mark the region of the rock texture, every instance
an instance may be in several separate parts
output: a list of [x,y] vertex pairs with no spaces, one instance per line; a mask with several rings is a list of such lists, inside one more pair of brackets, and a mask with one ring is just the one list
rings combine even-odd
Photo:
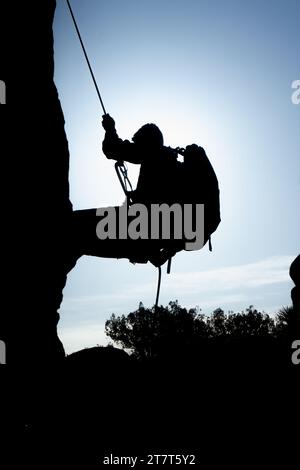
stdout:
[[293,304],[293,306],[296,318],[296,325],[297,333],[300,333],[300,255],[298,255],[294,260],[291,265],[290,268],[290,276],[293,281],[295,285],[291,292],[291,296]]
[[62,347],[56,336],[57,311],[60,305],[67,272],[70,266],[67,254],[69,221],[72,213],[72,206],[69,199],[69,184],[68,179],[69,159],[68,144],[64,129],[64,119],[56,88],[53,79],[54,70],[52,26],[56,3],[54,0],[19,2],[12,12],[12,4],[4,16],[11,26],[5,33],[5,39],[8,51],[5,63],[7,86],[7,121],[9,132],[5,151],[8,164],[6,199],[15,201],[10,207],[7,225],[11,249],[8,258],[7,287],[10,293],[9,307],[2,317],[1,325],[2,333],[7,343],[7,360],[14,363],[30,363],[63,354]]

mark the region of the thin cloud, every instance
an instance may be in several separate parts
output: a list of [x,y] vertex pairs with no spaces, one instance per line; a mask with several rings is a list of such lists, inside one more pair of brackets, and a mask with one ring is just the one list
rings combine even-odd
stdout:
[[177,273],[173,274],[172,279],[167,279],[165,289],[173,290],[184,294],[201,293],[211,291],[218,292],[219,290],[224,291],[228,291],[257,288],[263,286],[289,282],[289,268],[294,256],[278,256],[265,259],[257,262],[202,271],[185,273]]
[[[252,263],[237,265],[202,271],[190,272],[173,273],[172,276],[165,277],[163,289],[165,296],[168,295],[172,298],[179,294],[181,295],[206,294],[209,299],[213,293],[215,297],[221,299],[223,294],[228,299],[230,294],[235,298],[243,296],[242,291],[246,291],[256,289],[265,286],[276,285],[289,282],[289,268],[294,256],[276,256]],[[115,305],[132,300],[139,301],[144,297],[153,296],[153,289],[155,289],[155,282],[143,284],[139,286],[133,285],[127,285],[125,289],[118,289],[118,291],[108,294],[102,294],[90,296],[74,297],[65,298],[64,303],[64,309],[71,311],[85,310],[88,312],[93,306],[104,305]],[[205,304],[210,301],[204,299]]]

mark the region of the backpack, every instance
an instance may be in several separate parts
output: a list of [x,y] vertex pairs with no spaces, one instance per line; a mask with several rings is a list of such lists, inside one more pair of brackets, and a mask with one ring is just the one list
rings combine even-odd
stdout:
[[205,222],[204,233],[204,246],[209,240],[209,249],[212,250],[210,237],[216,230],[221,220],[220,213],[219,188],[218,181],[214,170],[208,158],[204,149],[196,144],[192,144],[182,150],[178,149],[184,158],[183,164],[180,170],[182,174],[181,176],[182,182],[182,192],[183,202],[188,203],[204,203],[204,218]]
[[[219,186],[217,178],[213,168],[203,148],[195,144],[191,144],[184,149],[165,147],[166,156],[170,156],[168,164],[164,165],[163,178],[163,184],[157,184],[157,172],[155,177],[150,165],[149,172],[143,172],[143,177],[139,176],[138,187],[138,191],[129,191],[125,181],[129,182],[126,168],[122,162],[117,162],[115,166],[119,179],[129,202],[129,204],[138,202],[146,204],[155,203],[164,203],[171,204],[175,203],[186,204],[204,204],[204,240],[203,247],[209,240],[209,249],[212,250],[210,236],[216,230],[220,222]],[[175,253],[185,249],[185,240],[178,240],[170,239],[169,241],[153,242],[154,252],[157,252],[158,245],[164,254],[162,258],[171,258]],[[137,249],[132,261],[140,262]],[[183,162],[177,160],[179,153],[184,157]],[[150,258],[156,257],[151,254]],[[157,259],[160,260],[160,254]]]

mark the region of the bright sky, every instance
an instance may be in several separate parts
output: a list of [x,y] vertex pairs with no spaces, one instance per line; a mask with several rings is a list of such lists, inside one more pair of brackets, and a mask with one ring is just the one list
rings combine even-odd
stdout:
[[[218,176],[221,193],[221,224],[213,238],[213,253],[206,247],[198,252],[178,254],[173,262],[171,276],[164,275],[160,300],[163,305],[176,298],[184,307],[199,305],[206,314],[218,307],[237,311],[251,305],[271,313],[290,302],[289,264],[299,252],[300,219],[298,205],[300,198],[300,106],[292,103],[292,82],[300,78],[299,44],[300,40],[300,4],[298,0],[250,0],[204,0],[109,0],[71,0],[97,78],[106,109],[115,119],[119,136],[130,139],[136,130],[146,122],[154,122],[162,129],[166,145],[179,146],[196,143],[205,148]],[[101,124],[102,112],[64,0],[58,0],[55,23],[55,77],[63,108],[70,149],[70,190],[74,209],[121,204],[124,198],[111,161],[106,160],[100,148],[104,133]],[[141,300],[147,307],[154,304],[157,276],[155,268],[150,265],[133,265],[125,260],[112,260],[83,257],[69,276],[61,309],[60,335],[68,352],[106,342],[104,323],[112,313],[125,314],[136,309]],[[130,176],[136,181],[138,168],[130,165]]]

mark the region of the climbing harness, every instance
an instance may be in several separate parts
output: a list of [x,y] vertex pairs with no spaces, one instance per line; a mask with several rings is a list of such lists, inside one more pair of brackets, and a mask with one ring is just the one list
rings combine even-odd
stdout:
[[132,185],[128,176],[128,171],[127,167],[124,162],[118,161],[115,164],[115,169],[121,185],[124,192],[128,200],[129,204],[132,203],[132,198],[131,194],[133,191]]

